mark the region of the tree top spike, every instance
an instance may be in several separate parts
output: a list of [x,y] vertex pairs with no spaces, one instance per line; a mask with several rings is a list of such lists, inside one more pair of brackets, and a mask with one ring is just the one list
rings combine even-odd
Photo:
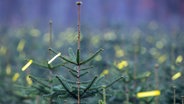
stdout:
[[82,2],[81,1],[77,1],[76,4],[77,5],[82,5]]

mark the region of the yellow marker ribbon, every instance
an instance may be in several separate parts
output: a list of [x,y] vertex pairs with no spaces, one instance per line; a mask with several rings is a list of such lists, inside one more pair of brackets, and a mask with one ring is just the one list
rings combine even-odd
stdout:
[[26,79],[28,85],[32,85],[32,79],[28,77],[30,76],[28,75],[27,74]]
[[176,58],[176,63],[178,64],[182,62],[183,61],[183,57],[184,56],[180,55]]
[[12,76],[12,81],[14,82],[18,81],[17,80],[20,76],[20,74],[19,73],[15,73],[13,77]]
[[48,64],[51,64],[57,57],[61,56],[61,53],[58,53],[58,54],[54,56],[51,60],[48,61]]
[[160,91],[158,90],[153,90],[155,91],[151,91],[141,92],[137,93],[137,98],[141,98],[155,96],[159,96],[160,95]]
[[107,69],[103,70],[103,72],[99,75],[101,76],[108,75],[109,74],[109,70]]
[[172,80],[175,80],[179,78],[179,76],[180,78],[182,74],[180,73],[182,72],[179,72],[177,73],[172,76]]
[[29,60],[27,64],[26,65],[22,67],[22,71],[24,71],[32,64],[33,60]]
[[6,67],[6,74],[9,75],[11,74],[11,67],[9,63]]
[[122,70],[123,68],[128,66],[128,62],[126,60],[122,60],[121,62],[117,64],[118,69]]
[[19,44],[18,42],[17,51],[19,52],[23,51],[25,44],[25,40],[20,40]]

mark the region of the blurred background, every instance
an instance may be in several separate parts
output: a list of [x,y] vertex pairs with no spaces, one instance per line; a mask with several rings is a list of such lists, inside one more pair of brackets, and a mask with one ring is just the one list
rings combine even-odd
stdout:
[[[181,98],[184,94],[183,90],[184,86],[181,82],[183,82],[184,64],[183,57],[184,59],[184,27],[184,0],[82,0],[83,4],[81,7],[81,45],[82,59],[86,58],[100,48],[104,48],[103,53],[97,56],[90,64],[96,66],[89,74],[90,78],[97,74],[98,75],[104,75],[106,80],[105,84],[120,76],[127,76],[127,79],[121,81],[114,85],[110,91],[107,91],[114,96],[108,96],[107,101],[110,104],[122,104],[129,102],[129,104],[171,104],[173,101],[173,85],[176,89],[176,102],[181,104]],[[37,96],[31,91],[26,89],[32,88],[31,86],[33,82],[26,77],[31,74],[44,79],[50,78],[50,72],[47,68],[39,67],[34,64],[29,67],[25,72],[20,69],[31,59],[36,63],[42,64],[47,66],[47,61],[50,60],[50,56],[55,56],[49,54],[48,49],[50,46],[54,49],[61,52],[64,56],[68,57],[68,49],[72,48],[75,52],[77,40],[77,7],[74,3],[78,0],[0,0],[0,83],[0,104],[46,104],[46,100],[44,98]],[[135,95],[139,92],[144,91],[156,90],[162,91],[160,97],[149,97],[140,99]],[[53,71],[54,74],[57,73],[61,74],[69,79],[71,78],[68,72],[62,67]],[[50,43],[49,22],[51,20],[53,21],[52,44]],[[90,104],[96,104],[101,97],[95,97],[88,100]],[[61,62],[58,59],[56,63]]]
[[[83,0],[84,4],[82,7],[82,25],[88,28],[98,30],[104,29],[111,28],[115,26],[120,27],[124,26],[129,27],[139,26],[145,24],[152,22],[157,22],[164,27],[168,28],[179,27],[184,25],[184,0],[99,0]],[[75,0],[30,0],[0,0],[0,22],[1,26],[15,27],[30,26],[35,26],[42,29],[46,28],[48,22],[51,18],[54,23],[55,29],[63,30],[69,27],[76,27],[76,6],[74,6]]]

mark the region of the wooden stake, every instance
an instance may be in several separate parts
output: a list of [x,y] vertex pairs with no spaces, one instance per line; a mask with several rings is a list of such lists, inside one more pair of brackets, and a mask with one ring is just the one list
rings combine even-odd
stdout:
[[176,86],[173,86],[173,104],[176,104]]
[[181,96],[182,100],[182,104],[184,104],[184,96]]
[[[80,53],[80,32],[81,34],[80,29],[80,8],[82,4],[82,2],[81,1],[77,1],[76,3],[78,7],[78,19],[77,23],[78,33],[78,38],[77,51],[79,55]],[[77,81],[78,91],[78,95],[77,95],[78,97],[77,100],[78,98],[77,103],[78,104],[80,104],[81,100],[80,102],[80,64],[78,64],[77,67]],[[78,58],[79,60],[80,62],[80,54]]]
[[[160,65],[156,64],[154,69],[155,75],[155,89],[158,89],[159,85],[158,74],[158,70],[159,66]],[[158,104],[159,100],[158,97],[155,97],[155,104]]]

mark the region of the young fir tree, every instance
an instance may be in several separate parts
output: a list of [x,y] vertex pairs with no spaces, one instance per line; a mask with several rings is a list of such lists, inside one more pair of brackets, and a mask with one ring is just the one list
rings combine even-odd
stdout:
[[[103,95],[103,98],[105,98],[105,94],[104,89],[106,89],[113,85],[116,82],[123,78],[122,76],[113,81],[107,85],[104,85],[99,82],[103,80],[103,76],[94,76],[91,80],[87,81],[84,81],[80,78],[88,74],[88,70],[92,68],[94,68],[90,66],[85,68],[82,66],[85,66],[99,54],[104,50],[100,49],[92,55],[90,56],[86,59],[81,59],[82,53],[81,55],[80,46],[80,38],[81,34],[80,25],[80,8],[83,2],[79,1],[75,3],[78,7],[78,21],[77,25],[78,33],[78,40],[76,54],[71,47],[70,49],[69,47],[69,58],[64,57],[60,52],[57,52],[50,48],[49,47],[49,51],[56,55],[49,61],[48,61],[47,65],[41,65],[41,64],[34,61],[32,62],[47,69],[51,70],[55,69],[59,67],[63,67],[67,69],[73,77],[73,81],[65,78],[60,74],[61,75],[54,75],[54,78],[51,78],[51,80],[58,80],[59,84],[54,83],[55,81],[48,82],[40,78],[30,75],[30,77],[33,81],[35,83],[31,86],[34,88],[40,93],[36,94],[41,94],[48,97],[50,101],[49,102],[49,103],[54,104],[58,104],[61,100],[65,101],[63,100],[70,98],[75,99],[73,104],[88,104],[82,100],[88,98],[94,96],[98,94]],[[52,65],[52,61],[56,59],[57,57],[61,58],[63,60],[60,64],[56,65]],[[106,101],[104,101],[100,100],[99,103],[102,104],[106,104]],[[50,29],[50,34],[52,33]],[[50,26],[52,25],[50,22]]]

